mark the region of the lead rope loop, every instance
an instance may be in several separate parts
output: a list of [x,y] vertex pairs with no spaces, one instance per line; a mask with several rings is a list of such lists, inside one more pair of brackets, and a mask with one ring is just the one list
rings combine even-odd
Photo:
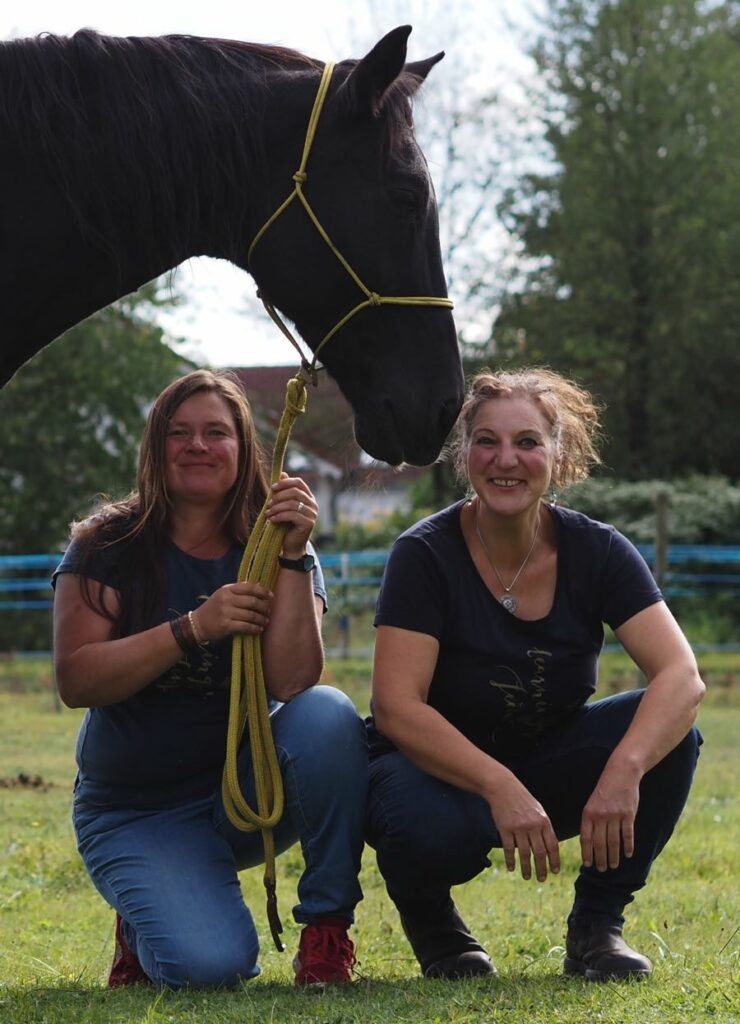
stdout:
[[[269,708],[262,661],[262,639],[260,635],[238,635],[233,636],[230,698],[225,765],[222,780],[222,798],[228,821],[243,832],[262,831],[265,859],[263,880],[267,898],[267,916],[272,938],[279,952],[285,951],[280,936],[283,930],[277,907],[274,828],[280,821],[284,808],[284,787],[271,729]],[[269,522],[265,516],[269,494],[252,531],[238,571],[238,581],[255,583],[269,589],[274,587],[279,570],[278,563],[285,527]],[[296,418],[306,410],[306,377],[300,372],[287,383],[285,408],[280,423],[273,456],[270,479],[271,484],[280,479],[288,440]],[[250,807],[242,793],[238,773],[238,754],[246,724],[248,731],[257,800],[257,811]]]

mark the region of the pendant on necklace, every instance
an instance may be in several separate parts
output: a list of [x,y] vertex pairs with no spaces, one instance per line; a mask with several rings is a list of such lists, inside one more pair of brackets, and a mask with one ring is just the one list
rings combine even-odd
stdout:
[[517,601],[514,596],[506,592],[500,599],[500,603],[504,609],[513,614],[517,608]]

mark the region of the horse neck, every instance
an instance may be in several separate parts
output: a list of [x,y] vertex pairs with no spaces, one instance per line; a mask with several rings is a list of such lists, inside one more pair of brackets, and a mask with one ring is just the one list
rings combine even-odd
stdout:
[[[82,87],[77,110],[71,110],[50,90],[51,99],[38,100],[14,123],[0,122],[0,148],[11,157],[0,170],[0,212],[4,224],[3,259],[11,269],[0,286],[10,350],[24,349],[16,366],[63,331],[91,313],[196,254],[226,258],[244,267],[248,245],[265,209],[264,189],[269,185],[266,153],[280,162],[280,134],[295,134],[294,150],[300,151],[300,130],[310,106],[310,88],[304,102],[285,107],[287,74],[268,53],[246,48],[229,51],[230,72],[218,80],[218,60],[208,40],[188,40],[186,82],[178,79],[180,68],[164,44],[158,53],[155,40],[140,40],[147,64],[137,79],[129,41],[93,37],[105,51],[91,72],[90,56],[68,39],[63,63]],[[263,118],[268,96],[282,107]],[[0,364],[0,381],[14,369]],[[58,65],[57,94],[65,87]]]

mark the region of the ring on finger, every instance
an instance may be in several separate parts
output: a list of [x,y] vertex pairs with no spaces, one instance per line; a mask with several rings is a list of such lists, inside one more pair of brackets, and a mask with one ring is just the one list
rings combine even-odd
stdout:
[[299,500],[296,510],[298,514],[301,514],[305,507],[306,507],[304,502]]

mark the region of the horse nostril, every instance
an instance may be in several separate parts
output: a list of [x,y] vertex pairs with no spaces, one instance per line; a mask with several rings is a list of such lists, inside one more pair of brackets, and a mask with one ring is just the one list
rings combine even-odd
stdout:
[[449,398],[443,402],[439,416],[439,425],[445,435],[449,432],[456,420],[460,407],[460,400],[455,396]]

